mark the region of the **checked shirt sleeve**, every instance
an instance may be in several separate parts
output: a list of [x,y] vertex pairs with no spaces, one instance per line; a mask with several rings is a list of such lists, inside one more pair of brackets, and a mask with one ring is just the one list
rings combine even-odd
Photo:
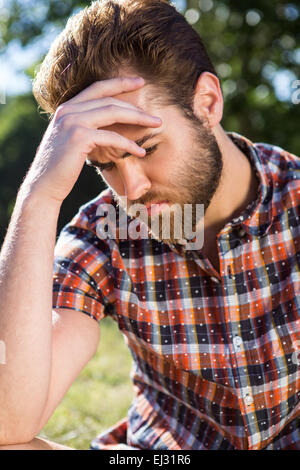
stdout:
[[98,238],[96,232],[91,224],[89,215],[81,208],[79,212],[72,220],[69,224],[65,226],[61,232],[56,244],[54,256],[53,285],[53,308],[67,308],[83,312],[93,318],[98,322],[111,311],[112,304],[114,301],[114,288],[111,276],[107,270],[110,265],[110,250],[108,245],[105,241]]

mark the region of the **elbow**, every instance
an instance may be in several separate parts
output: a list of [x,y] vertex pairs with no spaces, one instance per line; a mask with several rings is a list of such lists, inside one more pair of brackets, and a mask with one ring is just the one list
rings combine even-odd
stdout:
[[8,447],[18,445],[27,444],[31,442],[36,437],[36,433],[20,432],[14,431],[14,432],[1,434],[0,437],[0,450],[4,450],[5,447]]
[[20,419],[19,421],[13,420],[9,423],[1,422],[0,425],[0,447],[19,444],[23,444],[27,443],[31,441],[36,437],[39,432],[38,426],[33,424],[32,422],[29,424],[24,422]]

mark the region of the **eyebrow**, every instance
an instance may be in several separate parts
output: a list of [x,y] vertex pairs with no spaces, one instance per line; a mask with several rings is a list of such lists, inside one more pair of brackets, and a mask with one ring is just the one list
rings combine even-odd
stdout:
[[[139,146],[143,145],[145,142],[162,133],[162,131],[155,133],[151,133],[146,135],[139,139],[134,142]],[[102,167],[100,166],[105,165],[111,162],[106,162],[102,163],[96,160],[87,159],[87,161],[88,163],[97,167]],[[131,153],[127,152],[126,152],[119,158],[123,159],[128,157],[132,155]]]

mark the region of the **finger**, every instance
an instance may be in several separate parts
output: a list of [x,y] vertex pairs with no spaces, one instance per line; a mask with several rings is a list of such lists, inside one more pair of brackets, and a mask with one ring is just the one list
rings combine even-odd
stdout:
[[118,123],[125,124],[129,124],[147,127],[156,127],[161,125],[161,121],[160,118],[156,117],[139,110],[111,105],[79,113],[66,114],[62,118],[66,122],[68,126],[74,126],[74,125],[97,129]]
[[[90,129],[86,129],[87,134],[89,143],[88,149],[86,155],[92,152],[97,146],[104,147],[112,147],[117,150],[121,150],[140,157],[145,155],[145,151],[134,142],[134,141],[127,138],[118,133],[113,131],[109,131],[101,129],[100,130]],[[115,158],[119,158],[118,152],[116,150]]]
[[144,80],[140,77],[120,77],[116,78],[94,82],[94,83],[82,91],[73,98],[67,102],[70,103],[78,103],[83,101],[87,101],[92,99],[106,97],[115,95],[120,94],[126,92],[132,91],[139,88],[145,84]]
[[66,104],[62,105],[63,110],[59,113],[61,118],[65,114],[88,111],[94,109],[104,107],[111,105],[115,105],[121,107],[141,110],[142,109],[130,103],[110,97],[103,98],[97,99],[75,103]]

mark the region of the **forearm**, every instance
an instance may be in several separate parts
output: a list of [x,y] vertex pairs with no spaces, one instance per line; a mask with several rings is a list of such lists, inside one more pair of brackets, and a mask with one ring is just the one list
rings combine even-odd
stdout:
[[60,209],[59,204],[49,203],[33,195],[27,195],[21,187],[10,224],[0,255],[0,296],[1,300],[0,315],[0,339],[5,343],[6,349],[5,364],[0,365],[0,443],[15,430],[22,430],[24,426],[29,437],[39,420],[47,398],[51,368],[51,346],[52,284],[53,257],[56,235],[57,221]]

